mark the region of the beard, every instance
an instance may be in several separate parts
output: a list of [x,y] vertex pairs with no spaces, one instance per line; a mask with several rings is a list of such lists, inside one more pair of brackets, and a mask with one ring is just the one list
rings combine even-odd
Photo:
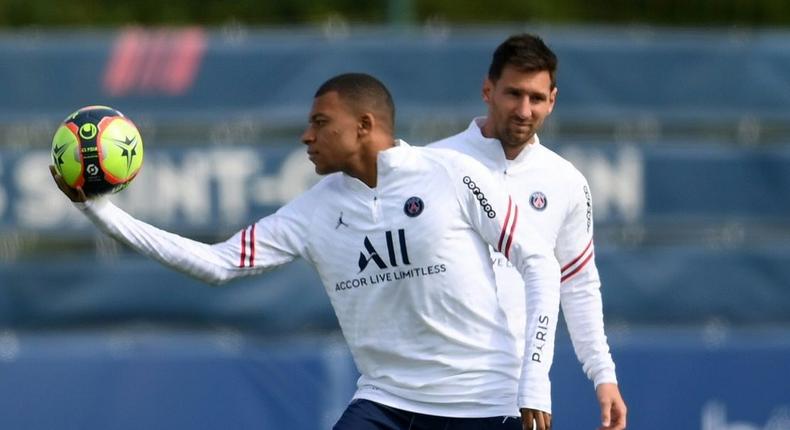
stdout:
[[528,144],[533,138],[536,132],[536,128],[535,124],[531,124],[523,126],[516,126],[511,120],[509,122],[500,127],[498,131],[498,138],[505,146],[512,147],[522,147]]

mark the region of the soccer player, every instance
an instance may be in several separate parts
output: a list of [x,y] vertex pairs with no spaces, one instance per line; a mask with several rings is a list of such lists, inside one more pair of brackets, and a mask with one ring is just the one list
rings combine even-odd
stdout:
[[[319,273],[361,376],[353,399],[334,427],[341,430],[384,429],[523,429],[517,407],[540,410],[550,407],[549,375],[559,303],[559,268],[550,247],[521,217],[522,211],[480,163],[458,152],[413,147],[393,138],[394,104],[384,84],[366,74],[343,74],[328,80],[317,90],[302,140],[317,173],[329,175],[309,190],[274,213],[246,227],[225,242],[210,245],[190,240],[137,220],[103,198],[88,200],[82,190],[69,188],[51,167],[56,184],[100,230],[170,267],[210,283],[220,283],[244,276],[257,275],[301,256],[313,264]],[[497,298],[488,246],[501,251],[522,274],[527,291],[526,354],[522,361]],[[539,417],[524,423],[524,428],[546,430],[550,424]]]
[[[465,131],[430,145],[435,148],[448,148],[470,155],[485,165],[509,193],[521,209],[521,214],[552,244],[561,268],[561,306],[577,356],[586,374],[594,383],[601,412],[602,427],[606,429],[624,429],[626,421],[626,407],[618,388],[614,363],[611,357],[604,330],[599,276],[594,260],[592,203],[590,190],[585,178],[572,164],[541,144],[537,133],[554,108],[558,90],[555,78],[557,58],[539,37],[527,34],[511,36],[495,50],[482,91],[482,98],[488,106],[488,117],[475,118]],[[524,304],[523,281],[510,263],[498,252],[494,251],[492,256],[500,298],[519,346],[523,345]],[[532,412],[544,415],[545,420],[550,421],[550,409]]]

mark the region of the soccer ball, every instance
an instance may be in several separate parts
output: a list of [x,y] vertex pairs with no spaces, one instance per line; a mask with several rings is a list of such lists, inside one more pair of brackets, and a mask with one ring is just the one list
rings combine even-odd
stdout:
[[143,143],[139,132],[135,125],[119,111],[106,106],[86,106],[68,116],[56,131],[52,143],[52,157],[54,165],[67,184],[74,188],[81,187],[87,196],[92,196],[117,192],[127,187],[141,169],[143,158]]

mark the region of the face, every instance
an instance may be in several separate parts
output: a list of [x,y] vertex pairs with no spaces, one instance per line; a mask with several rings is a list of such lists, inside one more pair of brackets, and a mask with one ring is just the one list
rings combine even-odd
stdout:
[[483,128],[485,136],[500,139],[507,154],[509,149],[518,151],[531,141],[553,109],[556,98],[557,88],[551,88],[551,79],[548,71],[530,72],[523,72],[512,66],[505,66],[500,77],[496,82],[486,79],[483,88],[483,98],[488,106],[488,117]]
[[361,150],[358,138],[359,123],[351,110],[335,91],[331,91],[315,98],[309,116],[308,125],[302,136],[302,142],[308,146],[307,152],[310,160],[315,166],[315,172],[322,175],[346,170],[350,162],[358,156]]

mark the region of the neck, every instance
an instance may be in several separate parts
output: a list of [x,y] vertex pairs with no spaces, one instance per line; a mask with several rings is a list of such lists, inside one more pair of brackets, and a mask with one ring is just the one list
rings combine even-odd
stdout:
[[534,142],[534,138],[527,142],[514,146],[510,146],[506,144],[500,140],[500,143],[503,149],[503,151],[507,160],[513,160],[518,157],[521,152],[526,148],[526,146]]
[[496,139],[499,141],[504,153],[506,160],[513,160],[530,144],[535,143],[535,135],[531,136],[527,141],[519,144],[511,144],[502,139],[495,131],[492,122],[486,121],[480,129],[483,136],[490,139]]
[[395,146],[394,140],[390,137],[389,139],[384,139],[372,142],[364,147],[368,150],[361,153],[355,162],[351,162],[351,166],[345,173],[361,181],[370,188],[375,188],[377,185],[377,162],[379,153]]

